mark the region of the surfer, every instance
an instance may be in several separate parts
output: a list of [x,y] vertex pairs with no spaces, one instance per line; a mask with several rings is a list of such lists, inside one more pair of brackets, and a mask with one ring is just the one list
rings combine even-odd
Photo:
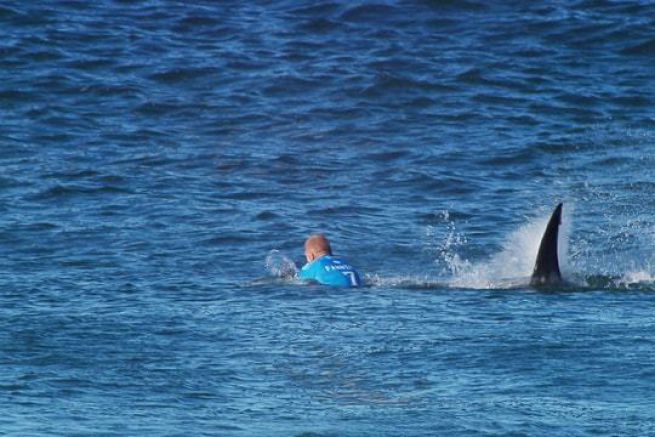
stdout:
[[362,286],[362,281],[358,272],[343,258],[339,256],[334,256],[328,239],[323,234],[317,234],[309,236],[305,243],[305,256],[308,262],[301,269],[299,273],[299,278],[305,280],[317,282],[321,284],[342,287],[357,287]]

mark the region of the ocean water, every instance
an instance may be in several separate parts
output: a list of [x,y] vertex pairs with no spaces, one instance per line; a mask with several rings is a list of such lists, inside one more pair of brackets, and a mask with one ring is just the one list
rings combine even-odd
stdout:
[[[0,244],[0,433],[4,435],[307,435],[651,435],[655,433],[655,201],[655,35],[655,5],[646,1],[255,1],[3,1],[0,5]],[[366,288],[346,290],[301,284],[287,273],[302,259],[302,241],[313,232],[326,232],[334,246],[365,274]],[[542,291],[527,286],[540,236],[553,206],[565,202],[561,255],[567,285]]]

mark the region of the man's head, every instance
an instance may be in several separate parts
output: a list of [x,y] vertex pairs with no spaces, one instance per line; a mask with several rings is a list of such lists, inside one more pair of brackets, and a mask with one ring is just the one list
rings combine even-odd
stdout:
[[305,255],[308,262],[312,262],[316,259],[326,255],[331,255],[332,253],[331,247],[329,241],[324,235],[320,234],[316,234],[311,236],[306,240],[305,245]]

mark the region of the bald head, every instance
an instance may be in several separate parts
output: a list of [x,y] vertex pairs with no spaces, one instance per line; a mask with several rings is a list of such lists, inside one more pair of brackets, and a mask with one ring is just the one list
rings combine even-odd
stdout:
[[320,234],[310,236],[305,243],[305,255],[308,262],[312,262],[316,259],[326,255],[331,255],[332,253],[331,247],[329,241],[324,235]]

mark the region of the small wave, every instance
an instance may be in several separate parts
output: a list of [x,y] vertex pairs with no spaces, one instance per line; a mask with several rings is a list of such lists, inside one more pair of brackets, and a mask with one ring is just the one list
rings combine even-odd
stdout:
[[312,5],[303,5],[295,7],[288,11],[291,15],[295,15],[308,17],[319,16],[328,16],[338,10],[339,6],[337,3],[331,2],[322,2]]
[[193,29],[200,27],[213,27],[219,24],[221,22],[210,15],[191,15],[180,19],[178,29],[183,31]]
[[313,33],[327,33],[335,30],[340,28],[341,24],[332,20],[323,17],[319,17],[306,22],[302,23],[298,26],[298,30]]
[[265,210],[257,214],[255,218],[258,220],[265,221],[269,221],[274,219],[279,218],[279,215],[273,211],[267,210]]
[[451,11],[468,12],[478,12],[486,10],[488,6],[486,2],[475,1],[459,0],[442,0],[438,2],[431,2],[429,7],[439,10]]
[[246,200],[250,200],[267,199],[275,197],[280,195],[275,193],[262,191],[253,192],[249,191],[240,191],[238,192],[227,193],[223,195],[223,199],[239,200],[243,201]]
[[485,78],[481,69],[477,68],[472,68],[456,76],[457,81],[462,82],[468,84],[491,84],[492,82]]
[[174,113],[181,110],[183,106],[180,102],[180,104],[174,102],[152,101],[148,101],[142,104],[141,104],[133,109],[135,113],[140,115],[157,116],[162,116]]
[[57,185],[35,194],[30,197],[31,200],[39,201],[56,200],[80,196],[97,196],[111,194],[133,194],[132,191],[117,187],[111,186],[96,187],[92,188],[66,185],[67,186]]
[[101,58],[84,58],[80,59],[75,59],[64,64],[66,67],[77,70],[86,71],[94,71],[99,70],[104,68],[108,68],[114,65],[114,61],[112,60]]
[[413,276],[407,275],[384,277],[377,274],[366,274],[364,282],[367,287],[385,287],[409,289],[423,289],[427,290],[432,289],[441,289],[448,288],[448,283],[427,276]]
[[367,207],[352,205],[348,205],[346,206],[338,206],[308,210],[307,213],[308,216],[320,218],[329,217],[355,216],[366,215],[373,215],[379,213],[382,209],[374,207]]
[[42,178],[47,179],[71,179],[75,180],[80,179],[91,179],[97,177],[100,173],[94,170],[85,169],[83,170],[75,170],[47,173],[41,176]]
[[620,53],[626,55],[643,55],[643,56],[655,54],[655,39],[650,39],[639,44],[623,49]]
[[218,74],[218,69],[211,67],[201,67],[199,68],[176,68],[152,74],[148,77],[154,81],[167,84],[173,84],[181,82],[194,80],[199,78]]
[[0,18],[6,19],[16,17],[20,15],[20,13],[14,9],[11,8],[7,6],[0,6]]
[[641,95],[633,94],[631,95],[625,95],[617,96],[611,99],[612,103],[619,107],[635,108],[644,107],[648,107],[652,106],[652,101],[647,96]]
[[263,91],[264,95],[269,96],[287,96],[310,92],[318,90],[321,84],[317,81],[297,76],[289,75],[282,75],[271,81],[270,85],[264,86]]
[[302,285],[302,281],[296,278],[287,278],[268,276],[258,278],[239,285],[242,287],[257,287],[275,285],[282,285],[291,284]]
[[0,91],[0,101],[9,104],[9,103],[30,101],[34,100],[35,96],[31,93],[19,90],[7,90],[3,91]]
[[5,177],[0,176],[0,189],[9,188],[21,187],[22,185],[20,180],[18,179],[11,178]]
[[349,22],[364,23],[377,23],[382,20],[396,18],[399,16],[397,7],[395,7],[383,4],[369,4],[367,5],[361,5],[350,8],[344,12],[341,16],[342,19]]
[[409,154],[409,152],[405,150],[395,150],[397,151],[375,152],[371,153],[365,156],[366,161],[367,160],[379,162],[391,162],[401,160],[402,158],[406,158]]

